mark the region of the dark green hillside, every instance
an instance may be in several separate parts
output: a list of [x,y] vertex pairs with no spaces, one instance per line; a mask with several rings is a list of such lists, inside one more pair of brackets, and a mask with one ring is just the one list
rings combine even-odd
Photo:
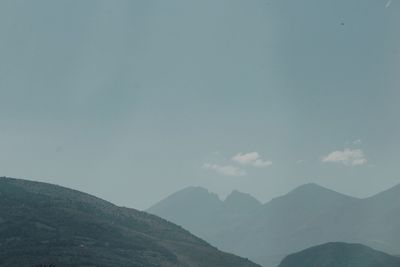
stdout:
[[77,266],[144,266],[148,267],[157,266],[190,266],[196,267],[221,266],[247,266],[252,267],[257,265],[239,257],[219,251],[180,227],[155,216],[132,209],[118,207],[110,203],[84,193],[58,186],[43,183],[0,177],[0,266],[31,266],[41,264],[53,264],[58,267]]
[[400,267],[400,258],[398,258],[370,248],[360,244],[351,244],[337,242],[333,243],[329,243],[313,247],[287,256],[278,267]]

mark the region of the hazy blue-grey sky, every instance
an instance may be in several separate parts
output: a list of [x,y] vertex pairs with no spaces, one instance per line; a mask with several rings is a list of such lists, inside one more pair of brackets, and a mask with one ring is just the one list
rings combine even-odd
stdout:
[[400,4],[398,0],[203,0],[96,1],[66,0],[2,0],[0,8],[0,175],[51,182],[83,190],[119,204],[139,208],[146,208],[170,193],[190,185],[203,186],[224,196],[233,189],[249,192],[264,202],[305,182],[316,182],[327,187],[356,196],[367,196],[400,182],[400,119]]

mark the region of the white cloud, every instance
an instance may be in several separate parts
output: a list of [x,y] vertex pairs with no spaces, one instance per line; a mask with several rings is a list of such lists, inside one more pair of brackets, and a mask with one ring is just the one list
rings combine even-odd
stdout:
[[299,159],[301,160],[297,160],[296,163],[297,164],[301,164],[305,162],[305,160]]
[[325,162],[340,163],[345,165],[352,166],[362,165],[366,163],[367,163],[367,159],[366,159],[362,150],[360,149],[349,149],[347,148],[342,151],[334,151],[327,155],[322,158],[322,161]]
[[205,169],[214,171],[220,174],[227,176],[244,176],[248,174],[243,170],[234,166],[230,165],[222,165],[206,163],[203,166]]
[[392,0],[390,0],[386,3],[385,7],[388,8],[389,8],[392,3]]
[[247,153],[243,154],[239,153],[233,157],[232,156],[232,160],[240,164],[244,165],[248,165],[258,167],[266,167],[272,165],[272,162],[268,160],[265,160],[261,159],[259,154],[257,153],[259,152],[249,152],[251,153]]

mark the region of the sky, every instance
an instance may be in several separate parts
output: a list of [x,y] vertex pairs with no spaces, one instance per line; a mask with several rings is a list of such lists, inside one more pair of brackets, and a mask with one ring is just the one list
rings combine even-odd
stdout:
[[340,192],[359,197],[366,197],[400,183],[400,77],[400,0],[201,0],[131,0],[102,1],[84,0],[3,0],[0,6],[0,175],[53,183],[85,191],[123,206],[145,209],[170,194],[187,186],[203,186],[223,198],[234,189],[252,194],[264,202],[283,194],[302,184],[313,182]]

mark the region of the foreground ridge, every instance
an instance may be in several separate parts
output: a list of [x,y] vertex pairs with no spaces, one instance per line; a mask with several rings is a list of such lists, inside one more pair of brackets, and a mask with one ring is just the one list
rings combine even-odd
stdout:
[[258,266],[248,260],[220,251],[178,226],[156,216],[133,209],[118,207],[111,203],[82,192],[50,184],[10,178],[0,178],[0,243],[2,248],[0,252],[0,266],[32,266],[40,264],[47,265],[53,264],[57,267],[88,266],[110,267],[117,266],[147,266],[151,267],[160,266],[172,267],[205,266],[243,266],[254,267]]

